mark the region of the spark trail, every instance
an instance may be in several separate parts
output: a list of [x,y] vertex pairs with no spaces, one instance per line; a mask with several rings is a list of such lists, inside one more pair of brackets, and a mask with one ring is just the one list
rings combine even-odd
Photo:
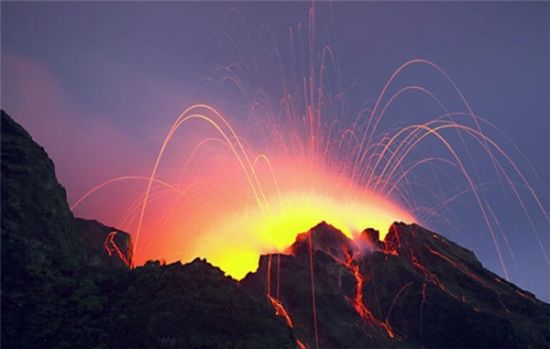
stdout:
[[[440,216],[452,227],[453,221],[438,212],[443,209],[451,210],[453,201],[467,196],[479,210],[480,219],[485,225],[502,272],[507,280],[511,276],[500,244],[507,239],[499,221],[498,211],[486,198],[484,187],[487,183],[479,178],[478,166],[485,165],[499,181],[501,191],[510,195],[531,226],[531,232],[550,271],[550,259],[534,222],[533,215],[550,224],[550,216],[528,179],[535,171],[525,171],[504,148],[485,131],[497,129],[477,115],[457,84],[442,67],[426,59],[411,59],[392,72],[372,101],[354,105],[350,91],[342,86],[335,52],[318,31],[318,4],[309,9],[307,23],[289,28],[289,55],[274,43],[269,49],[270,60],[263,66],[254,50],[239,53],[248,60],[221,65],[208,80],[212,91],[236,90],[243,103],[227,114],[207,103],[193,104],[181,112],[169,127],[146,175],[131,174],[110,179],[92,188],[71,205],[72,209],[85,210],[87,201],[113,187],[145,182],[144,186],[134,186],[135,197],[130,198],[119,219],[121,229],[132,232],[134,265],[139,265],[150,259],[190,261],[198,256],[206,258],[238,280],[256,269],[261,254],[285,251],[298,234],[323,221],[329,221],[351,239],[354,233],[370,226],[384,233],[394,221],[417,222],[429,227],[429,220]],[[391,120],[391,108],[404,96],[414,94],[428,98],[438,109],[438,113],[419,116],[420,120]],[[345,266],[355,277],[356,288],[352,303],[361,318],[383,329],[390,338],[395,336],[388,322],[376,319],[363,302],[362,286],[366,279],[347,250]],[[419,83],[399,85],[399,79],[410,70],[426,67],[445,82],[460,103],[453,106],[437,92]],[[276,295],[271,294],[271,258],[267,275],[266,295],[276,311],[291,327],[292,321],[278,298],[280,285],[278,257]],[[310,276],[313,337],[318,348],[314,258],[310,247]],[[462,187],[450,195],[434,188],[435,177],[427,169],[440,171],[439,179],[460,178]],[[429,281],[442,288],[446,287],[412,254],[412,263]],[[107,253],[118,253],[113,234],[104,242]],[[262,81],[269,69],[275,69],[276,81]],[[419,203],[417,192],[428,192],[432,200]],[[386,247],[386,254],[399,254],[397,248]],[[484,155],[484,162],[474,161],[474,155]],[[446,256],[438,255],[440,259],[453,263]],[[231,45],[240,48],[252,45]]]

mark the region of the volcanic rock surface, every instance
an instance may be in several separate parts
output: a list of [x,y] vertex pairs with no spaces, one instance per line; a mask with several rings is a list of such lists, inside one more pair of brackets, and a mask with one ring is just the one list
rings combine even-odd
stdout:
[[94,220],[90,220],[75,218],[75,225],[81,239],[86,247],[86,253],[88,265],[97,266],[130,267],[132,263],[132,249],[131,238],[129,234],[112,227],[106,226]]
[[241,282],[242,286],[257,294],[268,294],[277,299],[291,317],[297,337],[310,348],[316,347],[315,331],[319,348],[401,347],[520,348],[550,346],[550,306],[484,268],[472,252],[435,233],[414,224],[394,223],[383,241],[374,242],[367,246],[358,246],[357,241],[372,241],[378,234],[371,230],[364,231],[359,239],[351,240],[335,228],[323,222],[306,233],[299,235],[289,254],[261,256],[258,271],[250,274]]
[[1,221],[2,303],[1,347],[10,348],[124,348],[273,348],[456,347],[550,347],[550,306],[485,269],[471,251],[417,225],[393,224],[384,240],[379,242],[379,233],[369,228],[353,241],[335,228],[324,222],[297,237],[287,253],[260,256],[258,270],[238,282],[204,260],[197,259],[187,264],[175,263],[168,265],[153,261],[132,270],[132,246],[129,234],[94,221],[75,218],[67,205],[65,191],[55,177],[54,166],[42,147],[35,143],[26,131],[2,111],[1,116],[2,217]]
[[[52,267],[48,263],[65,264],[69,268],[85,264],[123,266],[121,255],[131,264],[131,244],[129,234],[105,226],[96,221],[75,218],[68,207],[65,190],[56,179],[54,165],[42,147],[33,141],[30,135],[7,114],[1,110],[1,171],[2,205],[2,250],[6,249],[10,252],[19,252],[14,257],[19,261],[13,264],[19,266],[36,263],[45,267]],[[104,241],[107,235],[113,231],[117,231],[116,242],[122,255],[105,253]]]

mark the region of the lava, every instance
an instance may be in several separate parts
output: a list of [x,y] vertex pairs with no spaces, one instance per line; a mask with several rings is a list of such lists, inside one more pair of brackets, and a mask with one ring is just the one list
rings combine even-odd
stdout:
[[[272,65],[281,71],[281,92],[248,87],[242,82],[247,70],[235,61],[221,68],[221,77],[212,76],[210,80],[232,84],[250,105],[225,113],[208,104],[193,104],[182,111],[169,126],[146,175],[129,175],[109,179],[95,186],[73,203],[72,207],[86,212],[86,202],[109,187],[133,184],[132,195],[121,197],[110,195],[107,202],[125,199],[124,210],[117,215],[119,220],[105,222],[133,233],[133,263],[138,266],[150,259],[187,262],[198,256],[205,258],[236,279],[241,279],[249,272],[256,270],[259,256],[266,253],[283,252],[294,240],[296,235],[323,221],[329,221],[348,237],[368,226],[383,232],[395,221],[415,222],[437,216],[439,211],[463,194],[444,195],[432,192],[432,179],[414,177],[415,172],[428,165],[441,165],[461,177],[466,188],[462,193],[471,193],[494,244],[502,271],[507,279],[508,273],[498,242],[498,220],[489,202],[485,200],[472,163],[470,146],[477,146],[496,176],[509,187],[526,215],[549,267],[550,262],[526,207],[527,197],[541,212],[544,219],[550,220],[536,193],[509,154],[480,129],[493,127],[474,112],[458,86],[439,65],[424,59],[413,59],[402,64],[388,78],[372,103],[366,102],[357,108],[349,102],[346,88],[341,87],[334,54],[330,46],[316,42],[315,5],[308,12],[308,25],[297,31],[290,27],[290,45],[304,49],[291,52],[291,57],[280,57],[278,47],[272,47],[275,59]],[[408,125],[398,122],[397,128],[382,128],[392,107],[401,95],[410,92],[420,93],[440,107],[440,112]],[[461,104],[458,111],[449,111],[438,95],[422,85],[396,86],[400,77],[415,67],[428,68],[447,82]],[[392,339],[395,335],[387,322],[376,319],[363,302],[363,286],[366,280],[348,250],[343,264],[355,277],[356,289],[351,303],[363,320],[382,328]],[[314,336],[318,348],[314,267],[310,241],[310,276],[311,294]],[[425,280],[445,289],[439,279],[411,252],[411,264],[425,276]],[[271,295],[271,259],[269,259],[266,293],[277,313],[293,324],[281,303]],[[383,250],[389,256],[401,253],[399,235],[396,230],[394,240],[387,242]],[[114,240],[115,231],[104,240],[107,254],[116,253],[126,262]],[[421,203],[416,191],[432,193],[434,201]],[[418,159],[416,151],[426,143],[430,144],[428,154]],[[279,294],[279,266],[277,261],[277,298]],[[459,142],[447,133],[458,134]],[[422,289],[424,304],[426,288],[425,282]],[[269,80],[266,86],[280,86]],[[303,67],[292,64],[308,61]],[[105,211],[114,211],[106,204]]]
[[345,257],[345,267],[351,272],[355,279],[356,284],[354,297],[351,299],[351,303],[356,311],[363,320],[372,325],[380,327],[387,333],[388,337],[393,338],[396,336],[387,321],[379,321],[365,305],[363,299],[363,286],[366,281],[366,277],[362,275],[359,267],[354,261],[352,254],[345,247],[343,250]]
[[[353,232],[362,230],[366,226],[372,226],[383,231],[397,218],[408,221],[414,221],[413,217],[395,204],[381,198],[375,194],[351,185],[347,180],[330,175],[328,170],[320,168],[309,173],[307,169],[296,165],[286,167],[282,164],[276,169],[279,187],[289,188],[287,192],[270,192],[267,188],[264,192],[268,198],[264,207],[254,204],[237,209],[231,208],[221,211],[219,215],[206,222],[204,238],[198,237],[195,246],[213,263],[220,266],[228,273],[238,279],[242,278],[246,273],[256,269],[258,256],[264,253],[282,252],[294,241],[298,232],[306,231],[311,227],[324,220],[329,221],[349,237],[353,238]],[[352,190],[347,195],[343,189]],[[265,207],[269,207],[269,212],[265,212]]]
[[104,248],[109,256],[112,256],[114,252],[115,253],[123,263],[130,267],[131,263],[114,240],[118,231],[111,231],[106,237],[104,241]]
[[[497,161],[496,155],[500,154],[516,173],[519,169],[497,144],[477,129],[444,119],[458,114],[446,114],[428,122],[404,127],[391,134],[382,134],[379,140],[375,135],[376,127],[399,92],[383,102],[389,85],[403,71],[414,65],[427,65],[449,78],[439,66],[424,60],[412,60],[399,67],[385,85],[372,109],[361,112],[351,125],[344,123],[339,114],[327,115],[322,112],[323,108],[310,98],[304,109],[291,110],[281,116],[274,113],[248,116],[255,121],[251,138],[237,131],[238,124],[207,104],[192,105],[179,115],[169,129],[148,176],[121,176],[101,183],[75,201],[73,208],[80,207],[100,190],[126,182],[146,181],[145,191],[136,198],[118,222],[111,223],[133,233],[135,264],[139,265],[150,259],[189,260],[201,255],[237,279],[256,269],[258,256],[265,253],[279,252],[292,243],[297,232],[303,231],[323,220],[329,221],[350,237],[368,225],[382,232],[394,221],[416,222],[415,205],[405,191],[412,185],[408,180],[411,169],[436,161],[443,161],[461,172],[471,188],[495,244],[503,272],[508,274],[487,212],[492,212],[482,198],[469,170],[453,145],[441,134],[446,130],[462,132],[479,142],[492,162]],[[437,140],[450,155],[450,159],[429,157],[407,164],[403,161],[429,136]],[[176,140],[178,132],[192,134],[190,144],[185,143],[181,154],[169,148]],[[162,167],[168,159],[175,156],[184,160],[175,175]],[[539,201],[522,174],[517,173],[538,205]],[[473,120],[480,122],[475,114],[469,113]],[[511,175],[502,174],[512,184]]]
[[276,311],[276,315],[281,317],[284,318],[287,324],[290,328],[294,328],[294,325],[290,316],[282,304],[279,300],[269,295],[267,295],[267,297]]
[[411,261],[412,265],[422,274],[423,274],[426,281],[429,281],[442,289],[444,289],[444,287],[437,276],[421,263],[419,261],[415,254],[411,251],[410,250]]
[[[293,328],[294,326],[293,322],[289,314],[280,301],[276,298],[268,294],[267,297],[276,311],[276,315],[282,317],[286,322],[288,326],[288,327]],[[297,339],[296,338],[296,343],[299,348],[302,349],[307,349],[307,347],[301,340]]]
[[296,343],[299,349],[307,349],[306,345],[298,339],[297,338]]

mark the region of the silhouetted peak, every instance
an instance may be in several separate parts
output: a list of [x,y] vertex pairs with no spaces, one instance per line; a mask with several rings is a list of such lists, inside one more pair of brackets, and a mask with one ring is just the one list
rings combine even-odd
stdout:
[[357,242],[360,245],[361,249],[365,249],[372,251],[377,250],[381,250],[385,247],[382,241],[380,241],[380,233],[378,230],[371,228],[367,228],[361,232],[358,237]]
[[20,125],[8,114],[2,109],[0,111],[0,115],[2,127],[2,131],[7,134],[17,135],[22,137],[29,138],[33,139],[26,130]]
[[[297,237],[291,249],[292,254],[261,255],[258,271],[248,274],[239,285],[258,295],[271,295],[292,318],[296,335],[307,347],[313,347],[318,342],[320,347],[532,347],[548,345],[547,316],[550,306],[539,301],[529,292],[524,291],[483,267],[471,251],[434,232],[415,224],[392,223],[383,242],[379,240],[379,233],[373,229],[366,229],[352,241],[337,229],[324,222]],[[312,288],[317,312],[318,339],[314,337],[315,330],[311,322]],[[363,242],[379,246],[368,253],[356,248]]]
[[421,258],[428,255],[434,255],[445,256],[454,260],[460,260],[462,263],[475,268],[482,268],[481,264],[473,252],[455,243],[441,235],[416,224],[405,224],[396,222],[391,225],[387,234],[384,240],[385,248],[385,252],[393,254],[397,254],[409,257],[416,256]]
[[323,221],[304,233],[298,234],[295,241],[289,249],[292,254],[297,255],[308,254],[310,247],[310,239],[311,241],[311,245],[312,251],[316,251],[320,250],[330,255],[335,255],[340,256],[344,248],[350,248],[352,241],[339,230],[333,226]]

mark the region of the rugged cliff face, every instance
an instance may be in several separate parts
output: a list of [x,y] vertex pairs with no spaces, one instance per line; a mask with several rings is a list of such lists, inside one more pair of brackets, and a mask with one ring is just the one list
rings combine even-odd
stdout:
[[99,267],[101,266],[122,267],[120,268],[130,267],[132,263],[132,249],[131,238],[129,234],[112,227],[106,226],[94,220],[88,220],[76,218],[75,222],[75,226],[78,232],[80,238],[86,248],[86,261],[88,265]]
[[[12,338],[24,345],[28,345],[27,338],[41,338],[36,341],[44,346],[48,344],[43,338],[59,330],[62,325],[56,318],[64,303],[56,289],[61,278],[72,273],[85,263],[84,247],[74,226],[74,218],[67,205],[65,192],[55,177],[53,162],[47,156],[42,148],[34,142],[27,132],[2,111],[1,116],[1,178],[2,200],[1,241],[2,277],[2,343],[8,346],[13,345]],[[30,321],[29,314],[35,315]]]
[[[12,247],[22,248],[17,257],[32,263],[45,263],[50,259],[54,259],[59,262],[66,258],[72,263],[77,264],[83,262],[82,247],[75,229],[73,216],[66,203],[66,193],[55,177],[54,166],[42,147],[35,143],[27,132],[2,111],[1,116],[1,138],[2,232],[3,248]],[[32,246],[31,250],[23,249]]]
[[[97,265],[101,263],[122,266],[131,262],[131,249],[130,236],[113,228],[107,227],[96,221],[89,221],[75,218],[68,207],[65,190],[57,180],[53,163],[42,147],[35,143],[29,134],[2,110],[1,117],[2,221],[2,250],[8,251],[19,261],[18,265],[33,265],[50,268],[54,265],[63,265],[69,269],[88,264]],[[108,234],[113,231],[118,231],[116,241],[121,249],[121,254],[106,254],[104,243]],[[17,256],[12,253],[18,251]]]
[[78,286],[77,276],[80,270],[87,265],[89,251],[93,251],[96,247],[80,233],[78,223],[68,207],[64,188],[59,184],[55,176],[54,165],[45,152],[22,127],[2,111],[1,116],[1,178],[2,200],[1,238],[2,282],[2,344],[9,347],[18,346],[53,346],[52,338],[63,332],[65,313],[71,307],[67,299]]
[[[472,251],[463,248],[440,235],[413,224],[393,223],[384,241],[377,241],[378,234],[370,229],[363,232],[359,245],[325,222],[298,237],[291,250],[292,255],[262,255],[258,272],[249,274],[242,282],[242,286],[258,294],[268,293],[278,300],[292,319],[297,337],[310,347],[316,347],[315,331],[319,347],[480,347],[548,347],[550,343],[550,306],[484,268]],[[311,288],[314,284],[315,314],[313,308]],[[310,267],[314,272],[312,282]]]

